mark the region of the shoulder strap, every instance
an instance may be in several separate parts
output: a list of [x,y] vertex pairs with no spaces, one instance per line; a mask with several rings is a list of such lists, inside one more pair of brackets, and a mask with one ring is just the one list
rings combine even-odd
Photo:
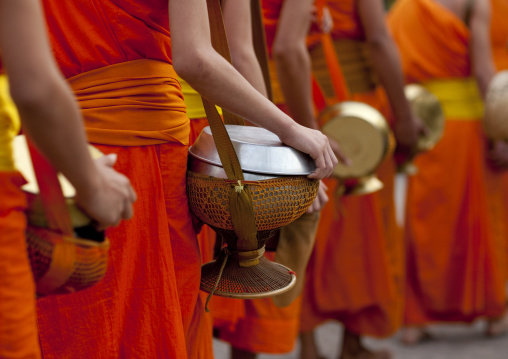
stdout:
[[[226,35],[224,25],[222,18],[222,13],[219,0],[209,1],[207,0],[207,5],[209,16],[210,29],[212,36],[212,44],[215,50],[230,63],[232,62],[230,54]],[[223,109],[223,113],[224,123],[228,124],[241,125],[245,124],[244,120],[240,117],[228,111]]]
[[467,27],[470,28],[470,23],[471,17],[473,13],[474,8],[475,0],[467,0],[466,4],[465,15],[464,21]]
[[253,41],[255,53],[262,70],[264,80],[267,92],[267,96],[269,100],[273,102],[273,93],[272,89],[270,76],[268,62],[268,56],[266,42],[266,37],[264,27],[262,14],[262,10],[260,0],[252,0],[251,3],[252,31],[253,29]]
[[[257,250],[258,245],[254,211],[249,187],[245,186],[241,183],[244,179],[243,173],[237,155],[225,126],[220,117],[214,104],[204,98],[203,101],[204,106],[219,156],[220,160],[228,178],[233,183],[230,193],[229,204],[234,230],[238,238],[237,245],[237,249],[242,251],[251,250]],[[211,33],[212,43],[217,52],[227,59],[231,59],[230,58],[221,10],[219,0],[207,0],[207,4]]]
[[40,196],[42,204],[49,228],[62,234],[71,236],[73,232],[70,216],[59,182],[56,171],[46,158],[38,151],[27,137],[27,142],[34,170],[39,188]]

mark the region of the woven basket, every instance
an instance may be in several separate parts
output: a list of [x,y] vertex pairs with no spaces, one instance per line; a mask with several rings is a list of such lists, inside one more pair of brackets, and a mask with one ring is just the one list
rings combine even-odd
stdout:
[[[309,208],[317,194],[319,186],[319,181],[311,180],[303,176],[285,176],[267,180],[246,182],[250,189],[254,208],[255,220],[258,231],[272,230],[286,225],[298,218]],[[233,226],[229,209],[229,192],[233,183],[227,180],[187,171],[187,193],[191,210],[200,220],[209,225],[220,229],[233,230]]]
[[64,236],[46,228],[33,226],[28,226],[26,235],[29,258],[36,285],[37,296],[72,293],[89,288],[100,281],[106,273],[108,258],[108,252],[110,244],[107,238],[100,242],[96,241]]

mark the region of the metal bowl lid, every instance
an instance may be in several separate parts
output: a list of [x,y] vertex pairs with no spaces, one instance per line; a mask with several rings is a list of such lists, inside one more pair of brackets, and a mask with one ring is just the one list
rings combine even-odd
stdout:
[[[308,175],[315,170],[315,165],[313,159],[308,155],[283,144],[277,135],[263,128],[248,126],[226,125],[227,130],[238,157],[242,170],[246,172],[279,176],[290,175]],[[190,147],[189,154],[204,162],[217,166],[222,166],[211,132],[210,126],[204,128],[194,145]]]

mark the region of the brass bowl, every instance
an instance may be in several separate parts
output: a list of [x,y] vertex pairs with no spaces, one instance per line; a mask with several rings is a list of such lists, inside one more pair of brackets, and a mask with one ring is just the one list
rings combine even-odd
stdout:
[[494,77],[489,84],[486,96],[485,105],[484,130],[488,138],[492,140],[508,140],[508,70],[498,72]]
[[444,130],[444,114],[438,98],[422,86],[417,84],[405,85],[405,94],[414,113],[420,118],[427,129],[427,134],[420,137],[414,150],[412,155],[402,163],[398,165],[397,172],[409,175],[413,175],[417,173],[418,169],[413,163],[414,158],[418,153],[431,150],[441,138]]
[[322,131],[333,139],[339,144],[344,155],[353,162],[348,166],[339,162],[333,170],[333,175],[342,181],[342,186],[339,190],[342,195],[361,195],[375,192],[383,188],[383,184],[375,175],[376,170],[383,161],[391,152],[391,136],[389,126],[381,113],[369,105],[359,102],[346,101],[328,107],[319,115],[319,121],[322,125]]

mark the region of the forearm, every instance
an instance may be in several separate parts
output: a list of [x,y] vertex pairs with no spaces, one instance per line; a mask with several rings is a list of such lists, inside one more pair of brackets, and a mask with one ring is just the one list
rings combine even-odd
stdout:
[[231,47],[231,51],[232,61],[233,65],[237,70],[254,88],[266,97],[267,93],[266,85],[265,85],[262,71],[254,51],[250,53],[246,52],[236,53]]
[[209,46],[187,57],[189,61],[182,60],[181,65],[175,64],[175,68],[179,75],[184,79],[205,98],[217,105],[227,109],[253,123],[269,130],[284,138],[287,129],[296,125],[294,121],[282,112],[251,85],[247,80],[216,52]]
[[280,51],[274,52],[274,57],[277,69],[278,79],[287,105],[293,119],[300,124],[309,128],[318,129],[318,125],[315,119],[312,97],[311,80],[311,61],[306,47],[302,44],[292,50]]
[[63,80],[57,81],[48,86],[46,95],[42,96],[35,100],[27,101],[17,101],[17,105],[22,121],[24,130],[34,142],[36,146],[53,165],[66,176],[66,177],[83,196],[94,192],[98,184],[94,182],[98,176],[94,175],[97,171],[86,146],[87,141],[80,114],[73,97]]
[[368,44],[374,68],[382,85],[386,92],[389,101],[394,113],[396,121],[404,121],[410,119],[411,111],[409,104],[404,93],[404,81],[400,59],[395,45],[388,34],[374,41],[369,42]]

